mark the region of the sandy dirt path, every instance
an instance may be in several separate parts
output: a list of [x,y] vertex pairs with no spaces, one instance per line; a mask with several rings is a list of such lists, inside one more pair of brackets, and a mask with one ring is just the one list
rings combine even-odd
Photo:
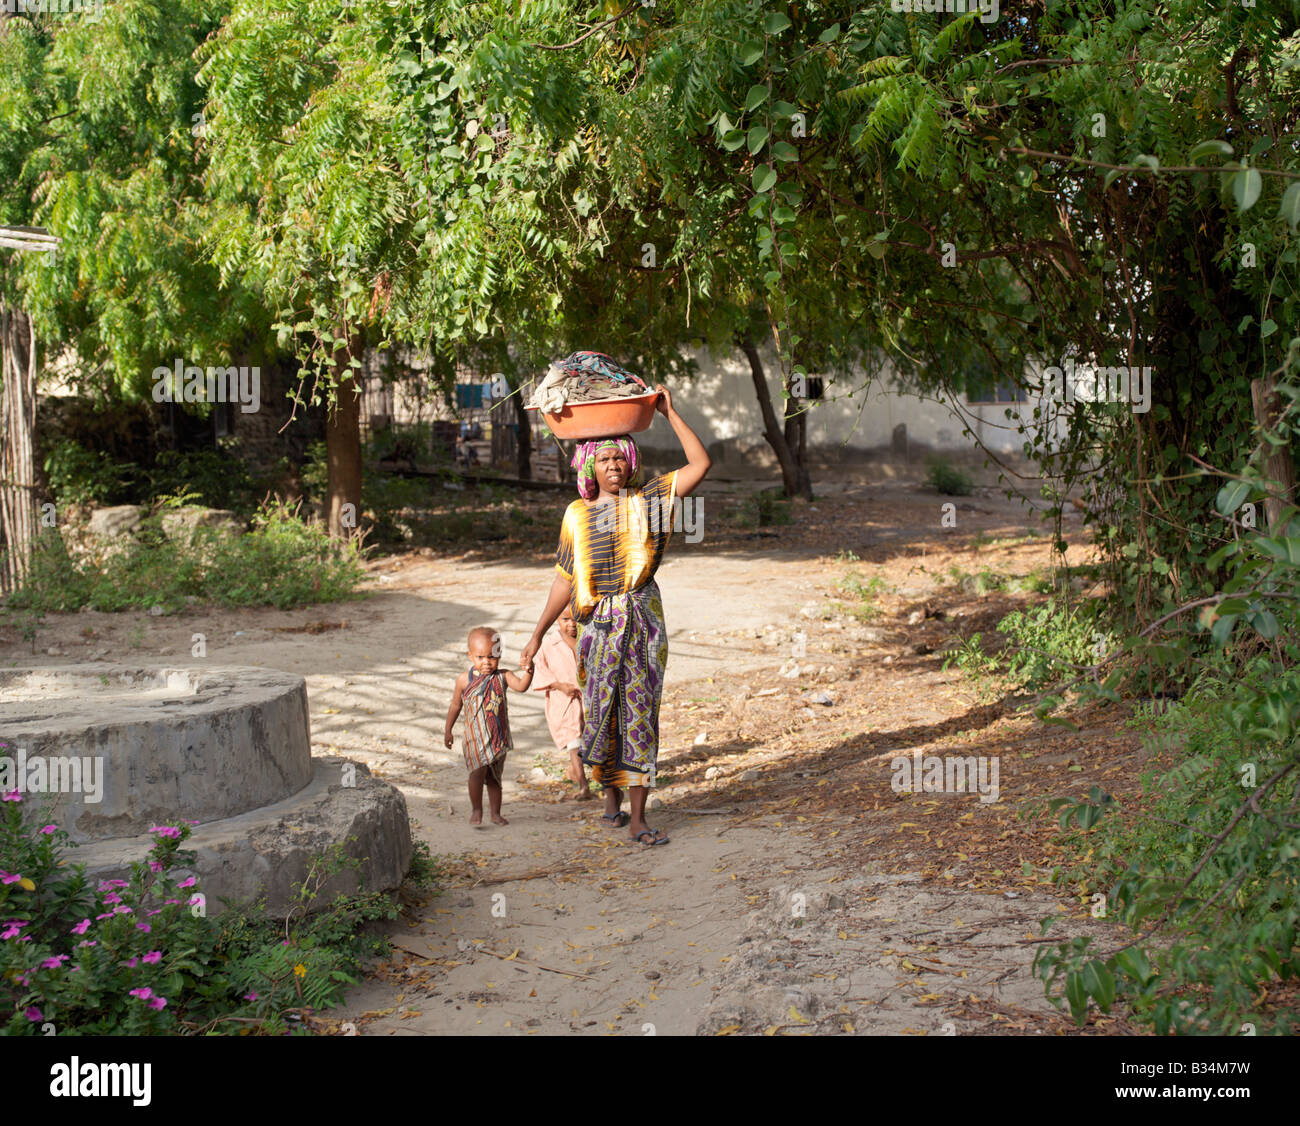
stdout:
[[[879,827],[865,807],[818,808],[819,796],[839,793],[846,753],[872,801],[914,803],[918,824],[941,803],[889,793],[889,759],[998,722],[936,659],[901,624],[915,599],[945,593],[933,574],[963,550],[970,566],[991,560],[987,551],[916,529],[917,490],[894,485],[841,490],[842,545],[864,552],[859,570],[888,580],[894,603],[878,627],[864,628],[830,608],[847,565],[822,550],[770,542],[732,553],[673,546],[659,573],[670,637],[658,791],[651,820],[672,835],[671,845],[645,850],[599,822],[600,802],[561,802],[559,782],[541,782],[540,764],[559,774],[537,693],[510,696],[514,750],[507,768],[503,826],[471,830],[460,749],[444,750],[441,735],[451,682],[465,666],[465,633],[483,623],[502,631],[507,661],[515,661],[545,599],[553,571],[545,563],[460,563],[409,556],[379,561],[365,601],[296,610],[197,611],[176,616],[77,614],[53,624],[55,662],[5,650],[6,663],[56,663],[62,659],[192,663],[191,639],[202,634],[210,663],[268,666],[307,677],[315,753],[347,754],[403,790],[418,835],[442,861],[441,892],[391,929],[396,953],[351,994],[337,1027],[367,1035],[459,1033],[944,1033],[1067,1030],[1028,971],[1037,919],[1063,910],[1057,898],[1032,880],[990,892],[987,880],[961,880],[955,836],[952,867],[923,872],[923,855],[870,836]],[[984,499],[962,536],[1023,531],[1025,515],[997,498]],[[996,813],[973,795],[955,795],[939,813],[952,824]],[[805,632],[806,654],[794,677],[781,676],[796,628]],[[815,691],[833,697],[832,705],[808,704]]]

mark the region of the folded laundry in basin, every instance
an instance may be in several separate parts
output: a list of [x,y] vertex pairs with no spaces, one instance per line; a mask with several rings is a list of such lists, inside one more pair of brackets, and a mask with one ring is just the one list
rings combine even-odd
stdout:
[[549,413],[559,413],[567,403],[590,402],[645,394],[648,390],[643,380],[602,353],[578,352],[550,365],[547,374],[535,390],[530,405]]

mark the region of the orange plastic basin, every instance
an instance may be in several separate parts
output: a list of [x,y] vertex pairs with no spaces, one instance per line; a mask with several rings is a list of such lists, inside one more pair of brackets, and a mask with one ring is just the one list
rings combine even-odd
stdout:
[[[566,404],[559,413],[540,411],[542,417],[556,438],[585,440],[618,436],[647,430],[652,424],[659,395],[657,390],[644,395]],[[526,410],[540,410],[531,406]]]

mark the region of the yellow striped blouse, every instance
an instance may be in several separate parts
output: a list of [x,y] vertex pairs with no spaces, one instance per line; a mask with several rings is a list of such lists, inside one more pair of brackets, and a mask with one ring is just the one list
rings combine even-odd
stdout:
[[571,606],[575,619],[585,621],[603,596],[631,592],[653,579],[672,529],[676,501],[675,490],[677,471],[651,478],[640,490],[623,490],[617,500],[589,506],[584,499],[575,500],[565,512],[556,557],[556,571],[572,584]]

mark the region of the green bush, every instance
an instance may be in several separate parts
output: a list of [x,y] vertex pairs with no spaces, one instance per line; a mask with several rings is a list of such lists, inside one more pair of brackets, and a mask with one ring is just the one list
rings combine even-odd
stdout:
[[154,465],[148,472],[147,501],[151,503],[171,495],[187,493],[192,503],[210,507],[246,512],[254,507],[261,491],[242,460],[225,451],[206,449],[186,452],[164,451],[159,454]]
[[1047,594],[1052,592],[1056,589],[1056,585],[1052,577],[1043,575],[1035,568],[1025,575],[1009,580],[1007,586],[1007,590],[1025,592],[1037,594]]
[[264,506],[254,518],[254,529],[245,535],[233,537],[209,534],[209,542],[215,541],[211,565],[206,569],[204,595],[211,601],[227,606],[268,604],[284,610],[294,606],[343,600],[357,596],[357,588],[365,578],[361,549],[355,539],[341,543],[331,539],[322,524],[304,522],[293,508],[279,501]]
[[38,613],[74,611],[84,605],[105,612],[157,607],[170,614],[192,600],[228,606],[271,605],[281,609],[354,597],[365,576],[358,543],[333,541],[321,525],[302,521],[295,509],[275,501],[257,511],[253,529],[244,535],[199,528],[187,538],[170,539],[163,533],[159,514],[143,522],[136,536],[117,552],[78,564],[71,560],[55,534],[40,537],[26,583],[7,600],[11,609]]
[[63,439],[54,444],[44,459],[43,466],[58,508],[63,509],[69,506],[102,506],[127,503],[138,483],[139,472],[137,467],[129,463],[116,463],[105,451],[88,449],[75,440]]
[[777,487],[762,490],[748,497],[732,514],[732,518],[742,527],[755,528],[776,525],[788,525],[793,522],[789,502],[784,497],[783,489]]
[[[1264,1000],[1269,987],[1300,976],[1300,658],[1300,525],[1293,523],[1279,534],[1255,533],[1222,547],[1206,564],[1213,570],[1223,567],[1227,575],[1214,602],[1189,601],[1175,613],[1197,610],[1200,637],[1169,628],[1161,640],[1135,639],[1129,646],[1150,683],[1169,670],[1200,666],[1180,704],[1164,715],[1143,717],[1147,743],[1173,763],[1144,775],[1142,797],[1121,804],[1094,785],[1087,798],[1059,797],[1048,803],[1066,832],[1077,826],[1078,861],[1057,873],[1058,881],[1104,901],[1107,919],[1124,928],[1110,953],[1096,952],[1092,936],[1040,946],[1033,966],[1055,1003],[1066,1000],[1077,1023],[1084,1023],[1091,1002],[1106,1012],[1118,1000],[1158,1034],[1239,1034],[1247,1026],[1260,1032],[1296,1032],[1295,1013]],[[1248,489],[1235,482],[1224,487],[1215,505],[1221,513],[1236,511]],[[1095,696],[1115,702],[1122,670],[1095,688]]]
[[67,437],[56,442],[44,459],[45,471],[59,509],[72,505],[87,507],[132,503],[155,503],[168,496],[185,492],[194,504],[246,512],[254,507],[261,489],[241,459],[224,450],[206,449],[182,452],[167,450],[159,453],[151,467],[113,460],[105,451],[90,449]]
[[[341,845],[314,862],[287,922],[280,923],[233,910],[210,920],[197,878],[176,872],[193,863],[194,854],[181,848],[192,832],[188,823],[154,826],[155,843],[127,880],[105,880],[92,889],[81,864],[67,865],[62,854],[70,842],[62,830],[23,813],[24,798],[15,791],[0,801],[0,1033],[37,1036],[52,1029],[60,1035],[288,1032],[294,1019],[338,1005],[367,956],[387,951],[387,941],[364,931],[365,923],[397,916],[396,898],[384,894],[340,895],[326,905],[317,902],[322,886],[337,871],[360,862],[346,856]],[[426,848],[420,862],[426,880],[434,870]]]
[[[1146,744],[1173,755],[1173,767],[1143,774],[1142,797],[1124,806],[1099,793],[1082,803],[1059,799],[1054,804],[1066,827],[1078,823],[1076,846],[1089,857],[1057,872],[1057,883],[1082,895],[1105,894],[1109,918],[1141,933],[1159,918],[1176,929],[1174,940],[1133,946],[1107,958],[1094,956],[1092,939],[1042,948],[1034,970],[1049,987],[1062,978],[1076,1018],[1082,1018],[1090,995],[1101,1003],[1122,996],[1136,1020],[1152,1025],[1157,1034],[1235,1034],[1246,1021],[1263,1031],[1294,1032],[1294,1015],[1256,1012],[1262,982],[1300,974],[1300,890],[1296,862],[1300,854],[1300,826],[1294,821],[1295,786],[1272,786],[1256,798],[1255,817],[1242,818],[1242,805],[1269,777],[1297,762],[1296,722],[1300,714],[1300,668],[1281,675],[1261,658],[1239,679],[1203,681],[1166,715],[1144,722]],[[1213,851],[1207,847],[1224,833],[1227,838]],[[1081,819],[1075,811],[1092,808],[1095,812]]]
[[973,482],[969,476],[953,466],[945,459],[935,459],[930,462],[925,484],[944,495],[963,496],[970,495],[973,490]]
[[91,582],[87,574],[72,561],[58,533],[53,530],[42,530],[32,547],[24,585],[9,595],[4,604],[7,609],[27,617],[53,612],[72,612],[87,604],[90,596]]
[[944,663],[945,668],[952,664],[974,675],[1002,675],[1020,687],[1035,691],[1062,680],[1076,678],[1079,666],[1093,665],[1117,643],[1109,632],[1100,630],[1096,604],[1090,603],[1072,606],[1060,599],[1033,609],[1012,612],[1003,617],[995,628],[1008,639],[999,651],[985,653],[980,634],[976,633],[960,644]]

